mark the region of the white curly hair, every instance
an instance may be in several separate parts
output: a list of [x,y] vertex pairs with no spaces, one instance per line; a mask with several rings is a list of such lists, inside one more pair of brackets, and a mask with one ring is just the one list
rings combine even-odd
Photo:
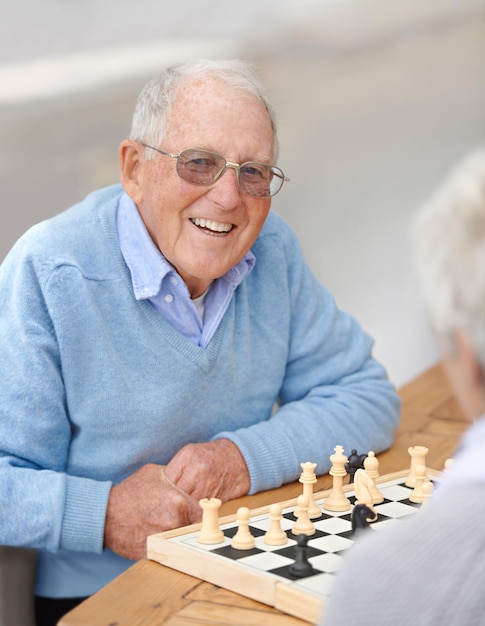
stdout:
[[485,148],[471,154],[458,165],[416,216],[413,231],[418,275],[422,284],[425,304],[431,325],[441,339],[447,342],[447,349],[453,349],[453,330],[463,329],[468,335],[477,357],[485,369]]

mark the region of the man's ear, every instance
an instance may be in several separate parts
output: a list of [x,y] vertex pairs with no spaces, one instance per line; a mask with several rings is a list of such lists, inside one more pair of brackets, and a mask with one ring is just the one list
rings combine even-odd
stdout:
[[129,140],[125,140],[120,143],[119,149],[120,177],[121,183],[125,191],[137,205],[141,203],[143,198],[143,190],[141,173],[144,147],[135,141]]
[[463,329],[458,329],[453,332],[454,348],[444,353],[443,362],[444,367],[455,393],[456,397],[465,413],[472,419],[476,419],[485,413],[485,382],[484,371],[467,333]]
[[484,373],[482,367],[470,340],[469,336],[463,329],[457,329],[454,334],[454,339],[458,348],[458,350],[462,356],[462,366],[464,367],[466,375],[470,385],[477,388],[482,387],[483,388],[485,383],[484,378]]

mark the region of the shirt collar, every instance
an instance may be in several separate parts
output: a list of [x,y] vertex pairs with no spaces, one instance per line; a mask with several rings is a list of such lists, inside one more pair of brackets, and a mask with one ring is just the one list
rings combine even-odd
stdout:
[[[171,273],[176,273],[172,265],[168,262],[152,240],[143,222],[135,203],[127,194],[123,193],[120,199],[117,214],[117,228],[121,252],[130,271],[134,294],[137,300],[152,298],[159,293],[164,278]],[[250,250],[241,261],[231,268],[222,278],[234,287],[240,284],[253,268],[256,261],[254,254]]]

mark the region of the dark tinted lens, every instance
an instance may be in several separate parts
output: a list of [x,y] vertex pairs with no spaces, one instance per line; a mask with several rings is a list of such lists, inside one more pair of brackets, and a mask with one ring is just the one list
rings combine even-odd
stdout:
[[243,192],[256,197],[270,197],[276,194],[280,189],[284,181],[283,173],[277,167],[255,162],[250,162],[242,165],[240,171],[239,179],[240,183],[240,187]]
[[219,171],[225,167],[225,161],[223,157],[214,153],[202,150],[190,149],[181,152],[178,158],[177,165],[177,170],[181,178],[194,184],[203,185],[211,185]]

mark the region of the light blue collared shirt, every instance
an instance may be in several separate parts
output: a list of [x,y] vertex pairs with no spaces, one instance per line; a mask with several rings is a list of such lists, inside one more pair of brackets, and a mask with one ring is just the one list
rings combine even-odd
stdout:
[[206,347],[217,328],[228,306],[234,291],[250,272],[254,266],[256,260],[254,254],[249,250],[244,258],[219,279],[214,280],[206,294],[203,319],[202,320],[191,298],[187,287],[181,277],[156,246],[148,233],[135,204],[127,194],[122,194],[117,213],[117,228],[121,251],[130,271],[134,293],[137,300],[147,299],[155,308],[174,328],[188,339],[201,347]]

